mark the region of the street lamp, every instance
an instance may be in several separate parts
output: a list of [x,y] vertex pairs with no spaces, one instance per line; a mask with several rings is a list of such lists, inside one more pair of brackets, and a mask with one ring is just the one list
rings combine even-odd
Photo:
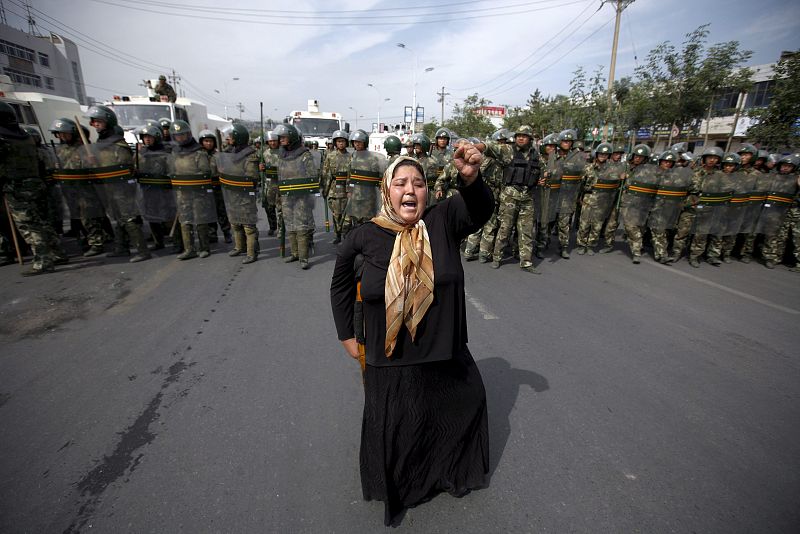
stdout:
[[380,116],[381,107],[383,102],[387,102],[391,100],[390,98],[386,98],[382,99],[379,90],[373,83],[369,83],[366,85],[374,89],[375,89],[378,96],[378,104],[377,117],[378,133],[381,133],[380,123],[381,125]]
[[353,110],[355,115],[356,122],[355,127],[356,125],[356,129],[358,129],[358,113],[357,109],[351,106],[349,106],[349,109]]
[[[229,120],[227,108],[228,109],[227,103],[228,105],[228,91],[227,86],[230,81],[237,81],[241,78],[237,77],[234,77],[229,80],[224,81],[224,99],[225,119]],[[218,89],[214,89],[214,93],[220,94],[220,91]]]
[[[412,75],[413,84],[412,91],[412,120],[411,125],[412,135],[415,131],[416,121],[416,108],[417,110],[416,94],[418,63],[418,57],[416,53],[405,44],[401,42],[396,44],[397,47],[407,50],[413,54],[414,58],[414,65]],[[430,72],[434,70],[434,67],[426,67],[423,72]]]

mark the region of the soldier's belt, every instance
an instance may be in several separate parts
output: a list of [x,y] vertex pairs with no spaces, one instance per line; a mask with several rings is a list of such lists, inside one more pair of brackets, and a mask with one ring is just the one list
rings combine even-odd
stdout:
[[621,180],[598,179],[596,183],[594,184],[593,189],[606,190],[614,190],[618,189],[621,185]]
[[750,198],[750,193],[734,193],[730,201],[733,204],[743,204],[749,202]]
[[221,174],[219,178],[220,183],[224,186],[230,187],[249,188],[253,188],[254,184],[252,179],[246,176],[240,176],[224,174]]
[[657,196],[670,197],[676,197],[680,198],[688,196],[688,187],[670,186],[662,185],[658,187],[656,194]]
[[294,179],[280,180],[278,185],[279,193],[285,195],[310,194],[319,189],[319,181],[314,177],[303,177]]
[[579,175],[562,175],[561,180],[564,181],[580,181],[582,177]]
[[366,185],[379,186],[381,181],[381,176],[378,172],[370,171],[352,171],[349,176],[349,180],[354,183]]
[[86,169],[76,169],[72,170],[68,169],[59,169],[54,172],[54,178],[59,181],[68,182],[80,182],[82,181],[91,183],[94,175]]
[[652,196],[657,194],[658,190],[657,186],[653,184],[636,182],[634,181],[629,184],[627,190],[630,193],[638,195],[648,196]]
[[559,182],[554,182],[556,183],[551,183],[545,186],[546,187],[552,190],[557,190],[561,188],[561,183]]
[[95,183],[105,183],[117,181],[125,181],[132,178],[132,171],[130,166],[120,165],[99,168],[87,169],[87,171],[92,173],[92,181]]
[[779,192],[769,192],[766,198],[766,202],[777,202],[783,204],[790,205],[793,203],[794,197],[792,194]]
[[278,169],[275,167],[267,167],[264,172],[265,176],[269,179],[277,179],[278,175]]
[[198,175],[174,175],[170,177],[173,187],[206,187],[212,185],[212,180],[210,175],[204,175],[200,174]]
[[335,173],[334,177],[336,182],[341,182],[343,183],[347,181],[348,177],[348,172],[346,171],[340,171]]
[[748,196],[748,200],[751,202],[761,202],[765,201],[767,197],[767,193],[765,192],[750,192]]
[[713,205],[725,203],[729,202],[733,195],[729,192],[724,192],[720,193],[700,193],[699,204],[708,204]]
[[171,188],[171,179],[167,176],[162,176],[144,173],[141,173],[137,175],[138,184],[147,185],[160,186],[166,188]]

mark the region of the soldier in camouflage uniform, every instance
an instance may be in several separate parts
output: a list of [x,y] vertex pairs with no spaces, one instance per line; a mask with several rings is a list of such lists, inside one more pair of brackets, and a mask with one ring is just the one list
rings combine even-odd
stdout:
[[782,261],[782,256],[777,255],[784,250],[782,245],[786,239],[786,228],[785,223],[790,214],[792,206],[796,205],[800,183],[800,178],[797,173],[800,162],[800,155],[795,154],[782,157],[776,167],[777,171],[769,174],[772,179],[768,187],[764,189],[767,193],[754,231],[764,235],[764,242],[762,248],[762,255],[765,267],[772,269]]
[[308,148],[304,146],[300,132],[292,124],[281,124],[274,131],[279,138],[281,146],[278,163],[279,189],[282,216],[286,231],[286,238],[290,245],[290,254],[284,261],[288,263],[299,260],[301,269],[309,269],[308,259],[310,255],[315,227],[313,213],[315,194],[319,189],[319,179],[313,156]]
[[572,130],[565,130],[560,132],[557,139],[559,145],[555,154],[554,169],[550,172],[551,177],[560,177],[561,186],[559,190],[556,225],[557,226],[561,258],[570,259],[569,246],[571,230],[571,220],[576,208],[581,187],[582,174],[585,166],[585,156],[581,150],[573,147],[577,134]]
[[748,211],[749,197],[755,184],[756,176],[742,171],[740,166],[742,159],[739,154],[730,153],[723,156],[722,163],[722,171],[729,177],[729,187],[732,193],[730,202],[726,207],[724,218],[724,224],[720,225],[720,232],[709,237],[706,255],[708,263],[718,267],[722,262],[731,263],[730,256],[733,250],[737,236],[740,231]]
[[615,203],[617,192],[620,188],[625,175],[625,168],[622,163],[609,161],[613,148],[609,143],[602,143],[596,148],[594,161],[585,167],[583,174],[582,185],[584,193],[578,231],[576,238],[578,249],[576,253],[594,255],[594,247],[597,245],[602,227]]
[[778,259],[783,259],[785,252],[785,247],[790,239],[792,242],[793,248],[794,264],[789,270],[800,273],[800,200],[796,197],[778,234],[779,243],[776,255]]
[[439,171],[437,162],[430,157],[429,154],[431,143],[430,139],[423,133],[417,133],[410,137],[413,148],[413,157],[417,159],[425,172],[425,177],[428,189],[428,205],[432,205],[435,197],[434,190]]
[[135,173],[139,185],[142,198],[141,212],[144,218],[149,224],[154,243],[153,250],[159,250],[165,247],[164,240],[169,231],[177,211],[174,194],[168,172],[168,161],[169,153],[164,149],[161,130],[156,126],[145,126],[139,130],[138,134],[143,146],[137,153]]
[[430,152],[430,156],[435,165],[436,177],[434,180],[434,184],[442,175],[446,166],[453,158],[453,151],[449,146],[451,138],[451,133],[445,128],[439,128],[435,135],[434,144]]
[[260,157],[255,148],[248,144],[249,134],[244,125],[236,123],[226,133],[228,143],[231,148],[230,152],[218,153],[212,158],[212,168],[219,174],[226,210],[234,239],[234,248],[227,254],[234,258],[244,252],[246,256],[241,263],[248,264],[256,261],[259,251],[257,221],[257,184],[259,180],[258,170]]
[[37,128],[30,126],[22,126],[23,130],[33,138],[37,149],[37,154],[40,171],[40,175],[43,179],[47,190],[46,213],[47,220],[58,236],[63,233],[63,214],[61,210],[62,203],[60,191],[54,178],[54,172],[57,166],[55,154],[51,147],[43,145],[41,134]]
[[[216,214],[216,220],[209,223],[208,226],[210,243],[218,243],[217,229],[221,229],[225,243],[232,243],[231,229],[231,225],[227,215],[221,183],[218,175],[215,172],[212,176],[212,188],[214,195]],[[212,159],[218,151],[216,135],[211,130],[205,129],[200,132],[198,136],[198,141],[203,148]]]
[[274,236],[279,229],[279,224],[277,210],[279,206],[278,197],[278,154],[280,147],[278,138],[274,131],[270,131],[265,133],[266,139],[266,146],[263,152],[263,169],[260,165],[260,169],[264,174],[264,182],[261,189],[263,197],[262,204],[266,212],[269,226],[267,236]]
[[[722,226],[722,218],[728,203],[732,195],[732,184],[730,178],[719,168],[725,154],[718,147],[712,147],[704,151],[702,158],[703,167],[694,172],[693,182],[688,198],[693,213],[692,238],[689,247],[689,265],[695,268],[699,267],[700,258],[706,251],[709,235],[718,233]],[[709,263],[713,265],[719,265],[719,259],[713,257]]]
[[[560,175],[552,175],[555,168],[556,152],[558,145],[556,132],[545,136],[540,147],[540,163],[544,172],[538,182],[534,192],[534,196],[536,223],[534,254],[539,259],[544,259],[544,251],[548,248],[553,226],[557,217],[558,193],[561,186]],[[548,209],[543,206],[546,200]],[[542,217],[547,218],[545,222]]]
[[671,264],[671,257],[668,251],[668,232],[672,231],[683,209],[688,192],[693,182],[693,178],[691,169],[677,165],[677,161],[681,158],[673,150],[662,152],[658,159],[657,182],[657,189],[651,210],[647,219],[647,225],[651,233],[655,260],[663,264]]
[[334,150],[329,152],[325,160],[323,171],[323,193],[332,215],[335,234],[334,244],[340,243],[343,236],[350,230],[346,227],[347,221],[344,214],[347,203],[347,182],[350,159],[350,154],[347,149],[348,141],[348,134],[342,130],[338,130],[333,133]]
[[504,248],[508,243],[512,230],[516,228],[520,254],[520,268],[529,273],[540,274],[533,264],[533,230],[535,218],[533,198],[533,191],[541,175],[538,150],[533,146],[533,130],[529,125],[522,125],[514,135],[515,142],[514,146],[492,142],[477,145],[479,150],[483,148],[484,154],[495,159],[503,168],[503,187],[500,197],[500,205],[498,216],[500,224],[492,254],[492,268],[499,268]]
[[46,219],[47,190],[39,170],[35,141],[24,131],[20,128],[13,108],[5,102],[0,102],[0,186],[10,209],[13,221],[25,241],[32,249],[34,258],[31,269],[22,273],[24,275],[35,275],[54,271],[55,263],[66,263],[67,257],[60,245],[57,235]]
[[93,169],[95,187],[108,216],[115,224],[114,251],[106,255],[110,257],[130,256],[130,249],[124,238],[126,234],[138,252],[128,260],[133,263],[149,259],[151,255],[146,243],[142,228],[143,222],[136,201],[138,187],[133,176],[133,153],[124,138],[124,133],[117,123],[116,113],[106,106],[91,106],[87,113],[90,120],[90,126],[95,128],[99,139],[91,147],[91,155],[88,159]]
[[632,170],[626,175],[626,179],[620,199],[619,206],[620,218],[624,226],[626,238],[631,252],[631,257],[634,264],[640,264],[643,245],[643,236],[649,214],[655,203],[659,179],[658,166],[646,164],[642,148],[638,146],[633,149],[633,160],[641,162],[637,165],[632,165]]
[[[602,231],[604,245],[599,251],[603,253],[609,253],[613,251],[614,244],[619,223],[619,202],[622,189],[618,190],[614,204],[604,224]],[[630,172],[630,167],[628,162],[625,157],[626,153],[624,144],[615,144],[610,159],[611,163],[619,163],[624,167],[626,175]]]
[[[208,224],[217,221],[216,205],[212,185],[212,176],[214,172],[209,154],[192,136],[188,122],[177,120],[169,127],[174,144],[169,160],[169,172],[173,188],[176,193],[176,201],[181,228],[184,251],[177,258],[182,261],[198,257],[205,258],[210,255],[210,245]],[[195,233],[199,247],[195,248]]]
[[[739,171],[754,179],[754,183],[761,174],[769,172],[765,165],[768,155],[765,151],[759,151],[753,144],[745,143],[740,146],[737,153],[741,159]],[[740,254],[740,261],[747,264],[751,261],[756,238],[755,234],[743,230],[742,241],[742,248]],[[755,198],[750,207],[750,213],[746,214],[746,218],[751,219],[754,224],[757,208]],[[745,228],[749,230],[753,228]]]
[[351,133],[350,140],[354,150],[351,156],[348,172],[348,192],[349,198],[345,213],[349,220],[351,229],[371,220],[378,212],[381,202],[380,185],[383,174],[387,166],[386,159],[379,154],[367,150],[369,137],[362,129]]
[[[492,192],[494,200],[494,212],[482,229],[468,237],[463,257],[468,261],[479,260],[482,264],[491,261],[499,225],[498,216],[500,204],[500,195],[502,187],[502,168],[494,157],[484,154],[481,164],[481,174],[485,183]],[[498,130],[492,137],[492,141],[499,142],[505,140],[505,133]]]

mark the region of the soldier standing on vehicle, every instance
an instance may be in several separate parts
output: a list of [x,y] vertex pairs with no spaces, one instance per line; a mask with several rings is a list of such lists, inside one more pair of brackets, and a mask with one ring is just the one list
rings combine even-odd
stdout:
[[6,102],[0,102],[0,186],[8,204],[14,223],[25,241],[32,249],[34,258],[31,269],[21,273],[26,276],[42,274],[54,271],[56,264],[67,263],[68,259],[66,254],[61,248],[58,237],[46,218],[46,187],[40,173],[34,139],[19,127],[14,109]]
[[327,203],[332,215],[335,237],[333,244],[340,243],[344,234],[346,234],[344,213],[347,202],[347,184],[350,155],[347,149],[348,141],[348,134],[342,130],[338,130],[333,133],[334,149],[329,152],[326,157],[323,170],[323,187]]
[[[192,136],[189,123],[177,119],[170,127],[174,147],[169,160],[169,171],[172,184],[176,192],[176,200],[181,228],[184,252],[177,257],[180,261],[198,257],[205,258],[210,255],[209,233],[208,224],[216,220],[216,208],[212,186],[212,169],[211,158],[203,148]],[[195,234],[197,235],[198,247],[195,247]]]
[[132,174],[133,164],[133,153],[124,138],[123,130],[118,126],[116,114],[108,106],[91,106],[87,112],[91,126],[97,131],[98,139],[96,143],[90,146],[89,162],[96,189],[109,219],[114,222],[114,250],[106,255],[110,257],[130,256],[129,246],[125,239],[125,234],[138,252],[130,258],[131,264],[151,258],[142,229],[143,221],[136,201],[137,193],[137,184]]
[[153,89],[156,95],[161,96],[166,96],[169,102],[175,102],[177,98],[177,95],[173,87],[168,83],[165,75],[160,75],[158,80],[158,84]]

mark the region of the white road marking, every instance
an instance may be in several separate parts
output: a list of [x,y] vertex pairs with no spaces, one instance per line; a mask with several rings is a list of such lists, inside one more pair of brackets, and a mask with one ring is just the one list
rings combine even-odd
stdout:
[[703,278],[674,268],[669,266],[654,262],[646,261],[642,263],[655,266],[675,274],[686,277],[695,281],[752,301],[788,314],[800,315],[800,310],[790,308],[771,302],[767,300]]
[[478,312],[482,314],[485,320],[496,320],[500,318],[495,315],[480,301],[476,298],[472,296],[465,289],[465,294],[467,301],[475,307]]

